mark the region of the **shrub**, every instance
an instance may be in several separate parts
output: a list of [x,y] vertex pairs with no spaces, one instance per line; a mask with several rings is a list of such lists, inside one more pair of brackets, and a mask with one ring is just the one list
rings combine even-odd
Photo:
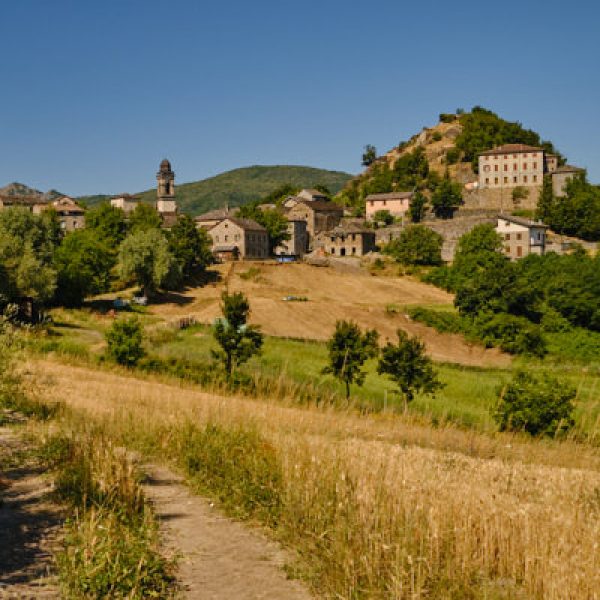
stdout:
[[433,328],[442,333],[464,333],[466,324],[462,318],[457,314],[453,312],[432,310],[419,307],[413,307],[408,309],[408,314],[412,319],[423,323],[428,326]]
[[440,113],[439,118],[440,122],[446,123],[450,123],[454,121],[456,119],[456,115],[451,113]]
[[571,428],[574,424],[573,414],[574,408],[573,400],[576,396],[576,391],[564,382],[559,381],[549,376],[537,377],[525,372],[519,372],[507,386],[499,393],[499,401],[495,410],[494,417],[501,431],[524,431],[532,435],[554,436]]
[[452,148],[447,151],[446,156],[446,164],[450,165],[458,162],[460,158],[460,151],[456,148]]
[[436,142],[441,141],[442,137],[442,134],[439,132],[437,131],[433,133],[431,137],[432,141]]
[[487,345],[500,347],[503,351],[513,354],[527,354],[539,357],[544,356],[547,351],[546,344],[539,327],[522,317],[517,317],[503,312],[492,316],[482,312],[475,320],[475,327],[478,337]]
[[143,328],[137,317],[130,317],[132,318],[119,320],[115,322],[105,335],[107,343],[107,353],[110,358],[119,364],[129,367],[135,366],[138,362],[145,354],[142,344],[143,340]]
[[422,225],[412,225],[405,228],[397,239],[393,240],[384,248],[384,252],[392,256],[400,263],[404,265],[438,265],[442,263],[441,254],[441,250],[443,242],[442,236],[436,232]]

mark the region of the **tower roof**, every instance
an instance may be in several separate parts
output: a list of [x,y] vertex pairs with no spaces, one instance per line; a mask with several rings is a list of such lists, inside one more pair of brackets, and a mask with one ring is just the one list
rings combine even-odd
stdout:
[[166,158],[161,161],[160,166],[160,171],[163,172],[170,172],[171,170],[171,165],[168,159],[167,160]]

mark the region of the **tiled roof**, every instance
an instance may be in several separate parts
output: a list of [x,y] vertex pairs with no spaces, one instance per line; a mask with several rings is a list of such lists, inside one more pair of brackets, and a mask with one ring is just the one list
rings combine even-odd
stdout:
[[524,218],[511,215],[499,214],[498,219],[507,221],[530,228],[531,227],[538,227],[547,228],[549,227],[540,221],[534,221]]
[[393,200],[397,200],[410,199],[413,195],[413,191],[405,191],[401,192],[393,192],[387,193],[371,194],[366,197],[366,201],[376,201]]
[[248,219],[233,217],[230,216],[226,218],[243,229],[247,231],[253,231],[266,232],[266,230],[263,226],[252,220]]
[[506,144],[481,153],[480,154],[481,156],[490,155],[523,153],[526,152],[539,152],[544,150],[539,147],[532,146],[521,144]]
[[227,209],[216,209],[195,217],[194,220],[197,221],[209,221],[228,218],[231,215]]

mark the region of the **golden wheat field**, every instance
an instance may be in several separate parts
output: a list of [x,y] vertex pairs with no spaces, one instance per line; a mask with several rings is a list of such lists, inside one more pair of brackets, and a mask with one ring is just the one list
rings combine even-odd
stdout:
[[600,455],[594,449],[569,442],[542,443],[509,436],[486,436],[449,427],[436,429],[407,418],[378,416],[366,417],[350,413],[289,406],[280,403],[220,396],[157,380],[141,380],[119,371],[101,371],[38,360],[29,366],[46,398],[63,400],[71,407],[108,424],[123,440],[137,435],[154,436],[159,448],[167,425],[214,422],[226,427],[253,426],[274,446],[283,466],[286,499],[285,536],[310,561],[319,561],[316,588],[327,596],[342,598],[368,597],[379,598],[471,597],[492,598],[598,598],[600,593]]

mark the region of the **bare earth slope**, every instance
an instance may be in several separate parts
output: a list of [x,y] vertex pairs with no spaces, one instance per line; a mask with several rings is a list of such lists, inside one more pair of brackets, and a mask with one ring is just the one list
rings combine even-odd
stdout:
[[[452,296],[442,290],[407,277],[374,277],[363,271],[340,272],[330,267],[317,267],[304,264],[279,265],[271,263],[234,263],[219,266],[224,279],[215,286],[189,290],[181,303],[159,305],[152,308],[153,312],[166,318],[193,315],[201,322],[210,323],[221,314],[219,306],[221,294],[227,284],[230,292],[242,291],[249,297],[252,311],[251,322],[260,325],[267,335],[322,340],[331,336],[337,320],[343,319],[352,320],[365,327],[378,329],[383,341],[395,339],[395,333],[398,328],[420,336],[426,344],[429,354],[436,360],[480,366],[503,366],[509,364],[510,357],[498,351],[468,344],[460,335],[441,334],[421,324],[412,321],[403,314],[389,314],[385,306],[415,304],[451,304]],[[308,302],[284,302],[283,298],[289,295],[308,297]],[[248,279],[239,276],[252,268],[257,269],[256,275]]]

